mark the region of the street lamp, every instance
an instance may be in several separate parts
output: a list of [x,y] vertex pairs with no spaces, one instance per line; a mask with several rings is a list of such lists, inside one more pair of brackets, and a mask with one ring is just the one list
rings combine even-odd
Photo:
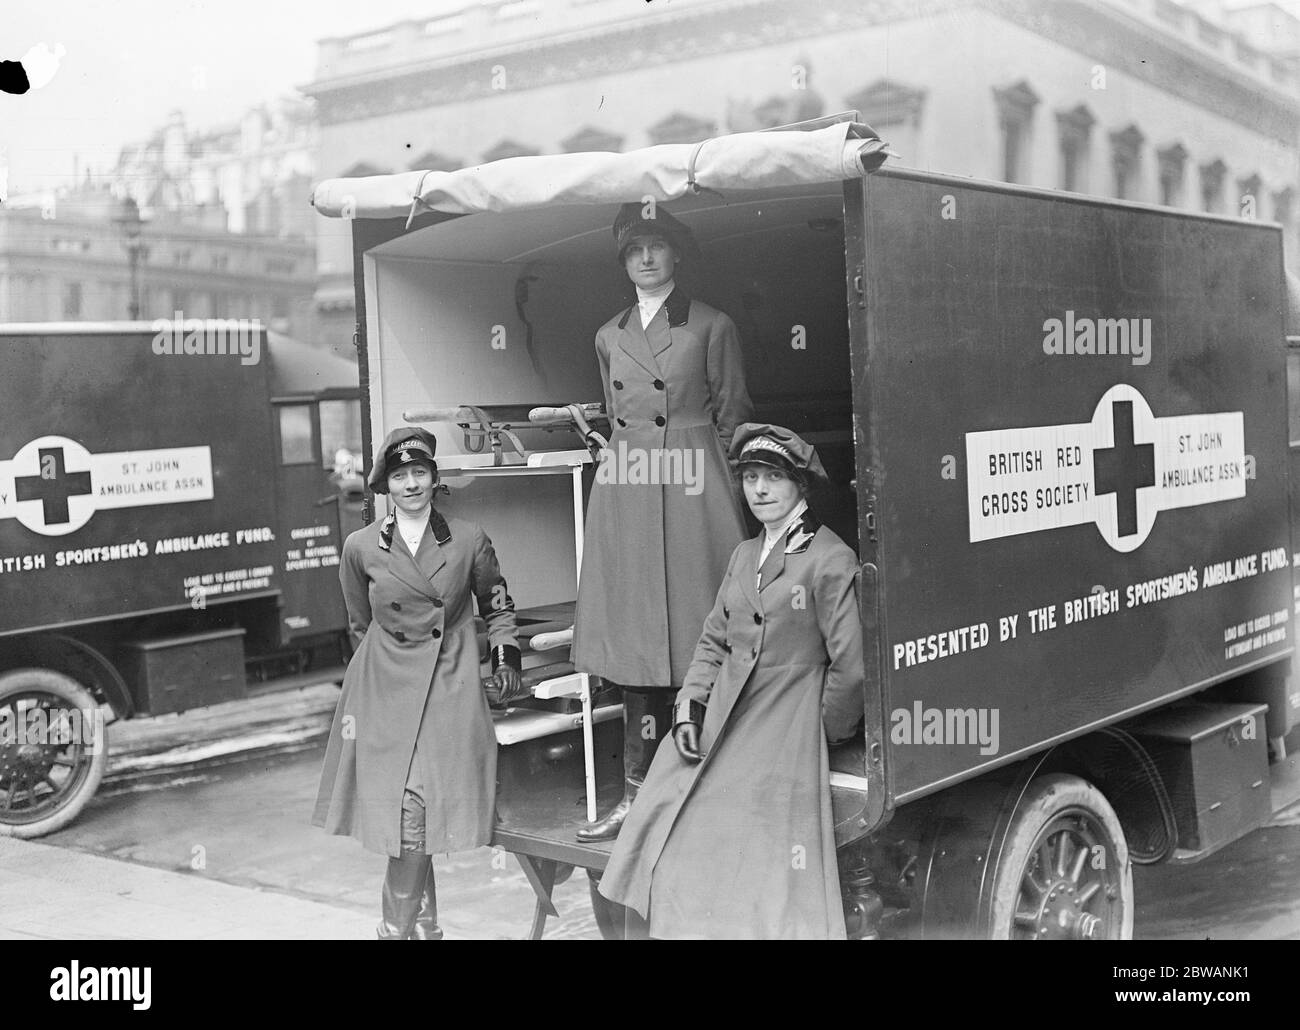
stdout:
[[143,224],[136,201],[128,195],[122,202],[120,214],[113,219],[125,238],[124,246],[128,258],[130,278],[129,318],[134,321],[140,318],[138,271],[140,263],[148,257],[148,247],[141,241]]

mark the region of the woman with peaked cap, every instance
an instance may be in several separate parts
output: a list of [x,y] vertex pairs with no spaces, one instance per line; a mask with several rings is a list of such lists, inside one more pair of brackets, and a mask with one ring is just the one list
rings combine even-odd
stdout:
[[421,428],[401,427],[390,433],[379,450],[368,482],[373,491],[390,495],[396,508],[387,517],[349,535],[343,547],[340,575],[350,626],[359,644],[349,664],[327,748],[313,823],[332,833],[354,835],[367,849],[388,855],[379,939],[441,940],[431,855],[471,849],[488,843],[493,829],[497,746],[480,674],[480,659],[473,620],[475,602],[487,625],[496,688],[504,701],[522,695],[514,609],[490,539],[478,525],[440,515],[431,503],[438,480],[435,437]]
[[598,331],[595,344],[612,432],[590,495],[572,653],[575,667],[623,688],[625,797],[602,821],[578,831],[579,840],[597,841],[615,838],[670,721],[671,692],[680,685],[732,549],[745,535],[743,515],[725,456],[736,426],[752,415],[736,328],[729,316],[689,296],[674,280],[679,265],[700,255],[691,231],[672,215],[651,205],[625,204],[612,226],[619,257],[636,289],[637,302],[614,316]]
[[747,502],[764,530],[735,549],[675,705],[674,748],[661,748],[624,826],[598,889],[601,894],[648,919],[650,936],[664,938],[844,938],[845,930],[839,886],[829,781],[828,744],[850,738],[863,715],[864,664],[857,597],[858,565],[854,552],[808,510],[805,496],[812,481],[826,478],[814,449],[791,431],[773,425],[745,424],[737,430],[732,447]]

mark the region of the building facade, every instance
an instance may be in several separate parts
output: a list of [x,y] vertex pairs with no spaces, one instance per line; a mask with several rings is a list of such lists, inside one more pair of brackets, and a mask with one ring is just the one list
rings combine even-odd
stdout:
[[235,233],[304,240],[311,238],[316,224],[304,202],[314,175],[318,141],[317,127],[312,103],[300,97],[289,97],[247,110],[237,123],[206,131],[190,130],[178,110],[149,139],[124,146],[108,178],[115,194],[133,197],[146,219],[182,213],[191,221]]
[[[904,166],[1277,221],[1286,229],[1288,258],[1296,261],[1296,192],[1300,187],[1300,92],[1294,44],[1300,25],[1280,8],[1251,13],[1236,5],[1146,0],[701,0],[688,5],[632,7],[618,0],[495,0],[457,5],[454,0],[426,18],[320,44],[317,80],[307,87],[320,120],[319,178],[465,166],[516,154],[629,149],[656,143],[686,142],[854,108],[892,143]],[[348,223],[321,219],[318,228],[317,325],[328,340],[351,338],[355,322]]]
[[141,319],[171,318],[178,310],[187,318],[257,318],[265,325],[306,340],[310,339],[315,275],[314,245],[307,240],[271,239],[235,234],[158,217],[139,226],[134,278],[128,248],[132,244],[120,221],[121,203],[105,190],[99,204],[65,198],[52,207],[0,208],[0,322],[121,320],[130,317],[134,296]]

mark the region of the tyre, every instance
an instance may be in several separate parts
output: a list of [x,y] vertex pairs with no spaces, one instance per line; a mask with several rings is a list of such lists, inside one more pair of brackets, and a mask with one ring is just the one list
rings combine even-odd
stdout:
[[995,939],[1045,940],[1078,939],[1131,939],[1133,921],[1132,865],[1123,832],[1111,806],[1097,788],[1075,776],[1054,773],[1031,781],[1012,818],[993,883],[989,936]]
[[597,926],[604,940],[624,940],[625,908],[599,894],[598,889],[600,877],[589,870],[588,874],[591,902]]
[[67,676],[50,670],[29,668],[10,671],[0,675],[0,835],[33,839],[70,825],[98,789],[107,763],[107,741],[99,705],[85,688]]

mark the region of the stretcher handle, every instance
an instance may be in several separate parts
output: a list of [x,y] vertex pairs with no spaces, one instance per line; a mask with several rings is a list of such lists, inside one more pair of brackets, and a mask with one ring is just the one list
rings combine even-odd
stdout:
[[588,421],[588,416],[595,418],[601,415],[600,404],[579,405],[575,402],[563,407],[540,407],[529,410],[529,421],[534,423],[557,422],[571,422],[578,431],[594,460],[599,461],[601,451],[608,447],[608,440],[592,428]]
[[529,643],[530,649],[536,652],[558,648],[572,644],[574,628],[570,627],[563,630],[538,634],[532,637]]

